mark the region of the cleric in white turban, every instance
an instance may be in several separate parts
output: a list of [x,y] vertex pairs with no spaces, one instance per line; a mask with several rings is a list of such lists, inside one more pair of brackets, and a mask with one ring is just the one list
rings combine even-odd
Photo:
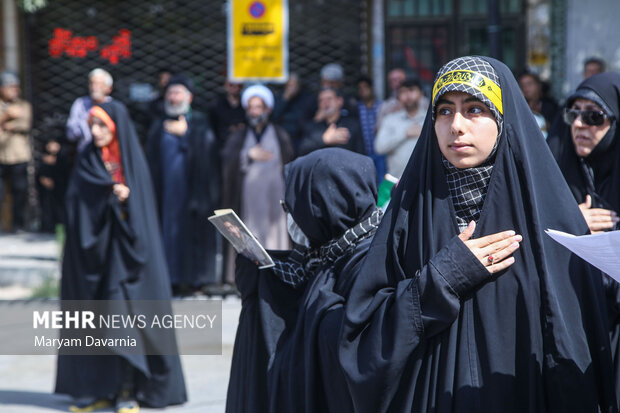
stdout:
[[274,105],[274,97],[272,92],[265,86],[260,84],[256,84],[248,87],[243,91],[241,101],[243,108],[247,110],[249,101],[253,97],[259,97],[264,103],[266,107],[270,110],[272,110]]
[[[291,161],[294,155],[289,136],[283,128],[270,122],[269,117],[274,104],[274,96],[267,87],[257,84],[245,89],[241,97],[241,102],[246,114],[246,125],[232,133],[227,140],[222,152],[223,180],[222,207],[231,208],[237,212],[247,226],[265,248],[276,250],[285,250],[289,248],[289,241],[286,218],[279,201],[284,198],[284,188],[283,165]],[[234,254],[230,247],[225,266],[226,282],[234,283]]]

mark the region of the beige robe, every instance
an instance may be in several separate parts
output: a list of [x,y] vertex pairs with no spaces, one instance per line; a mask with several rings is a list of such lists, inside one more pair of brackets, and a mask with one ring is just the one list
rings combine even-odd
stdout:
[[268,124],[260,143],[263,149],[272,153],[273,157],[267,161],[253,161],[249,159],[248,152],[257,142],[254,132],[248,128],[243,147],[240,153],[240,167],[245,176],[242,185],[241,208],[241,218],[263,246],[267,249],[286,249],[290,248],[285,214],[280,204],[280,200],[284,199],[285,187],[280,147],[273,125]]

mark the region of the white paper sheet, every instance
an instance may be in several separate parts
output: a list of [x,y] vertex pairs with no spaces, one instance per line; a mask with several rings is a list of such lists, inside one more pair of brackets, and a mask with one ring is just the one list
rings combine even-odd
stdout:
[[545,231],[553,239],[567,248],[575,254],[620,282],[620,231],[613,231],[588,235],[578,236],[555,230],[549,229]]

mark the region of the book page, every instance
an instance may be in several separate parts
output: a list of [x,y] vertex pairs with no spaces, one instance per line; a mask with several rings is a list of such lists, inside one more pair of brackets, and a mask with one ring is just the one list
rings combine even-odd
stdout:
[[214,215],[208,218],[211,223],[216,226],[218,230],[233,246],[238,253],[245,256],[259,265],[259,269],[273,267],[275,264],[270,256],[246,226],[240,219],[232,209],[214,210]]
[[578,256],[610,276],[620,283],[620,231],[613,231],[588,235],[577,236],[556,230],[549,229],[544,231],[553,239],[567,248]]

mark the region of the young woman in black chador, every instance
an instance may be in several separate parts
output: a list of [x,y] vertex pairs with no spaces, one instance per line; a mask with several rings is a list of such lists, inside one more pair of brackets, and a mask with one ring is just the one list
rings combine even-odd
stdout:
[[315,151],[285,166],[286,189],[283,204],[288,212],[289,233],[296,245],[292,251],[269,251],[277,265],[273,268],[260,270],[248,260],[240,256],[237,261],[236,281],[242,296],[242,311],[236,336],[227,401],[226,412],[310,412],[349,411],[351,406],[344,378],[336,367],[338,335],[343,317],[343,305],[351,280],[339,276],[349,267],[360,264],[383,213],[376,207],[377,195],[375,166],[370,158],[340,148],[329,148]]
[[431,103],[422,134],[348,296],[339,352],[340,365],[344,371],[355,412],[616,412],[610,345],[601,276],[544,233],[547,227],[579,235],[589,230],[547,146],[510,70],[503,63],[487,57],[462,57],[443,65],[434,84]]

